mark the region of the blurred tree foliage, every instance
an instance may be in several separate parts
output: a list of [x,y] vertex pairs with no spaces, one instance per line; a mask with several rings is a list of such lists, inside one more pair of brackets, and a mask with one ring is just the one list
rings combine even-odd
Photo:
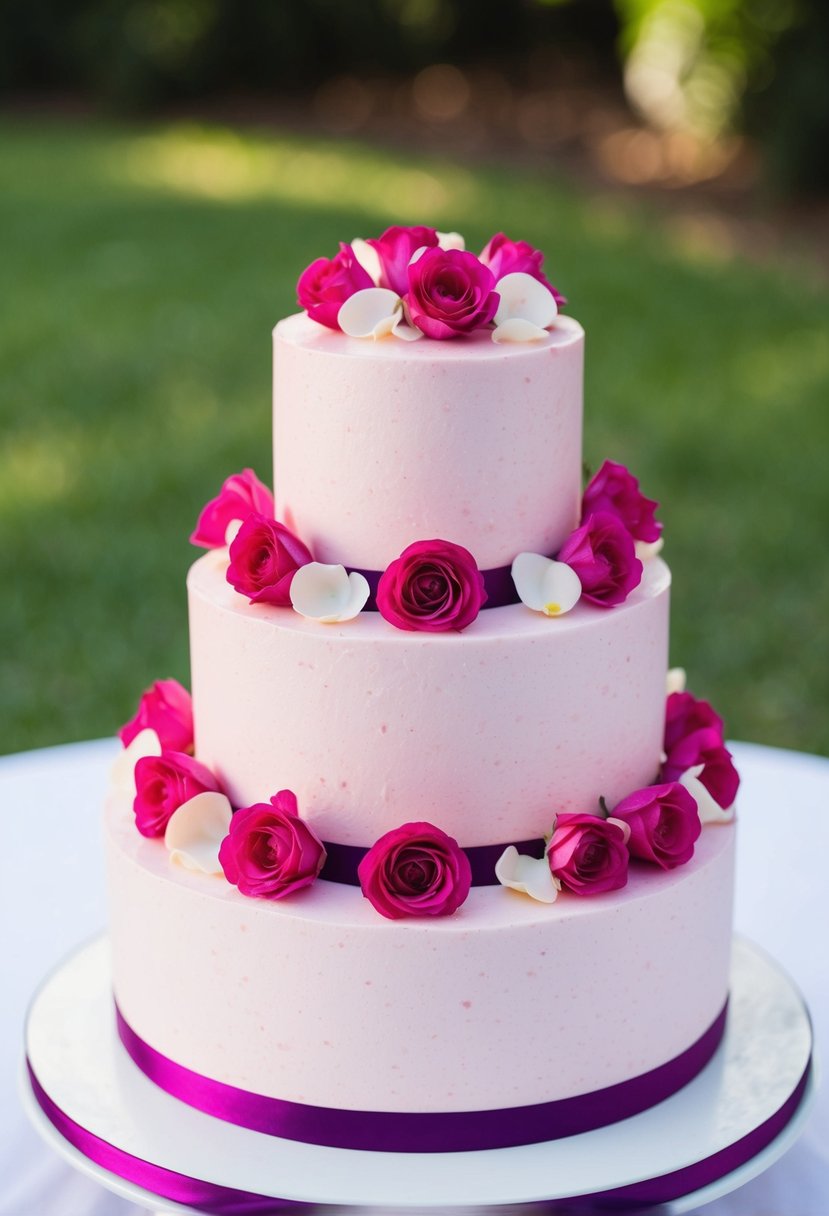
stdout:
[[829,186],[829,159],[824,152],[829,142],[829,4],[824,0],[615,0],[621,23],[620,45],[627,99],[651,125],[665,129],[684,129],[709,140],[743,128],[765,145],[771,182],[783,191],[824,190]]
[[237,92],[305,96],[338,73],[407,75],[439,61],[465,66],[494,63],[519,83],[531,72],[536,50],[551,46],[623,84],[631,104],[652,126],[688,130],[705,139],[746,128],[766,144],[774,182],[785,190],[824,189],[829,185],[829,4],[824,0],[475,0],[214,0],[43,0],[6,0],[0,28],[0,88],[7,92],[77,91],[109,110],[141,113],[165,104]]
[[536,0],[358,0],[79,0],[67,7],[64,0],[27,0],[6,13],[0,48],[0,85],[13,88],[81,88],[112,107],[144,109],[159,102],[234,90],[303,93],[342,71],[407,74],[440,60],[465,65],[498,56],[506,65],[548,40],[580,43],[584,53],[591,47],[612,69],[618,24],[608,0],[579,0],[577,4],[543,3]]
[[770,180],[782,192],[808,191],[826,193],[829,189],[829,5],[824,0],[806,0],[798,5],[793,21],[782,30],[774,50],[773,60],[766,85],[749,92],[744,99],[744,125],[762,141],[766,149]]

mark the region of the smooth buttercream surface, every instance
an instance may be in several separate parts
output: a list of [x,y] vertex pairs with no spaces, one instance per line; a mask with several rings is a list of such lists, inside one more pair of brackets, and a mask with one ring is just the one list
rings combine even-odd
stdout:
[[581,481],[583,330],[573,319],[562,317],[543,341],[497,346],[486,331],[453,342],[350,339],[299,315],[280,322],[274,330],[274,480],[277,517],[300,536],[318,560],[381,571],[413,540],[438,538],[466,546],[483,570],[508,565],[519,551],[555,552],[578,521]]
[[520,605],[483,611],[464,633],[433,634],[400,631],[369,611],[342,625],[322,625],[283,608],[250,604],[224,580],[225,556],[217,550],[196,562],[189,575],[191,662],[197,755],[219,776],[235,806],[265,800],[282,787],[294,790],[301,809],[323,839],[368,847],[387,830],[410,820],[430,820],[467,845],[505,843],[536,837],[548,830],[555,812],[595,809],[601,795],[611,804],[656,778],[663,738],[670,574],[661,559],[650,560],[641,586],[620,606],[605,610],[582,602],[566,616],[551,620]]
[[160,1052],[204,1075],[260,1093],[325,1106],[381,1110],[462,1110],[517,1106],[588,1092],[633,1077],[678,1055],[712,1024],[728,994],[734,825],[708,826],[689,865],[667,872],[635,863],[625,889],[589,899],[563,894],[554,905],[543,905],[501,888],[477,888],[454,917],[390,922],[379,917],[357,888],[319,881],[304,893],[278,902],[246,898],[221,878],[193,874],[172,864],[161,841],[141,838],[126,806],[109,807],[107,840],[115,994],[125,1017],[136,1032]]

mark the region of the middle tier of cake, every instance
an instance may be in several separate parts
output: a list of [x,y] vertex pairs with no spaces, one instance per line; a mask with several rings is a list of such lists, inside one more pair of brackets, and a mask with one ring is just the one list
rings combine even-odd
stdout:
[[411,820],[430,820],[465,846],[506,844],[540,837],[549,830],[556,812],[597,812],[601,796],[609,806],[656,779],[663,741],[667,663],[670,573],[660,558],[647,561],[641,584],[623,604],[607,610],[582,602],[565,617],[549,619],[520,604],[484,611],[462,635],[395,631],[377,612],[365,612],[347,624],[322,626],[288,609],[250,604],[226,583],[227,551],[215,550],[195,563],[188,578],[193,706],[197,757],[217,775],[236,807],[266,801],[281,788],[295,791],[301,814],[325,841],[367,847],[389,830]]

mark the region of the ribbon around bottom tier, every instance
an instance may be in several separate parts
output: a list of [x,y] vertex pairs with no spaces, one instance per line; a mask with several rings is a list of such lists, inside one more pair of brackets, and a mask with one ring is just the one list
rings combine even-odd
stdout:
[[[158,1196],[215,1216],[287,1216],[293,1213],[320,1211],[315,1203],[284,1199],[221,1185],[194,1178],[126,1152],[77,1123],[50,1098],[38,1080],[31,1064],[27,1059],[28,1076],[34,1097],[44,1115],[65,1140],[90,1160],[113,1174]],[[698,1191],[735,1171],[758,1155],[780,1135],[797,1111],[806,1092],[812,1070],[811,1057],[794,1090],[781,1106],[762,1123],[733,1143],[703,1159],[680,1169],[607,1191],[576,1196],[562,1200],[538,1201],[527,1206],[526,1210],[551,1216],[557,1213],[590,1212],[605,1209],[618,1210],[621,1206],[663,1204]]]
[[278,1199],[194,1178],[128,1153],[83,1127],[62,1110],[46,1093],[27,1059],[27,1071],[33,1094],[41,1110],[64,1139],[91,1161],[113,1174],[162,1198],[216,1216],[279,1216],[296,1212],[317,1210],[315,1206],[299,1201]]
[[723,1035],[727,1013],[727,1002],[713,1022],[690,1047],[660,1066],[622,1082],[581,1095],[517,1107],[467,1111],[414,1112],[358,1110],[317,1106],[258,1094],[202,1075],[167,1057],[143,1040],[125,1019],[116,1002],[115,1009],[118,1034],[130,1058],[145,1075],[167,1093],[193,1107],[229,1123],[280,1138],[333,1148],[410,1153],[438,1153],[498,1149],[554,1140],[586,1132],[630,1117],[670,1097],[694,1078],[711,1059]]

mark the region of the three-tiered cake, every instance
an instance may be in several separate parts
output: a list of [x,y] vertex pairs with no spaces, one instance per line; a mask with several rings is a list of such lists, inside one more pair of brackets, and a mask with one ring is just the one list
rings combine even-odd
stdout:
[[220,1117],[289,1138],[345,1147],[445,1151],[543,1141],[621,1119],[675,1092],[706,1064],[722,1035],[729,977],[736,779],[715,712],[674,683],[666,694],[670,573],[661,558],[653,504],[624,467],[606,461],[582,494],[582,331],[544,275],[538,251],[498,235],[476,258],[455,235],[399,227],[313,264],[300,280],[301,314],[274,329],[274,499],[249,469],[230,478],[202,514],[193,539],[209,549],[188,575],[193,700],[171,680],[153,685],[127,728],[107,813],[114,987],[121,1037],[137,1064],[168,1091]]

